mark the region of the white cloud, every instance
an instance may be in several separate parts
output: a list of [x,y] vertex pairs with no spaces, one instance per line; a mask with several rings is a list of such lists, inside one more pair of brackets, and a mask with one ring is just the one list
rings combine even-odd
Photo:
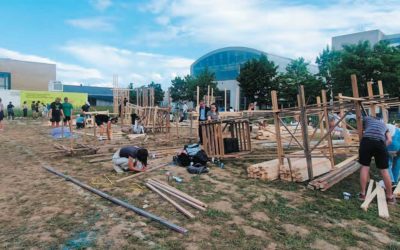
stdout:
[[302,56],[313,61],[320,51],[329,43],[332,36],[372,29],[380,29],[388,34],[399,32],[400,27],[397,21],[400,15],[400,1],[390,0],[380,0],[376,1],[368,0],[360,0],[314,1],[319,4],[306,4],[302,1],[266,0],[201,0],[154,0],[143,7],[143,11],[148,11],[156,15],[155,22],[161,25],[159,30],[143,33],[137,39],[152,45],[159,45],[152,41],[159,41],[180,44],[189,41],[208,45],[215,48],[233,45],[254,47],[271,53],[289,57],[297,57]]
[[108,20],[104,18],[100,17],[93,17],[95,18],[90,18],[74,19],[66,20],[66,23],[72,26],[79,28],[88,30],[103,31],[110,31],[114,29],[114,27],[112,23]]
[[67,84],[87,83],[94,82],[103,82],[103,77],[102,73],[98,70],[93,68],[87,68],[77,65],[69,64],[60,62],[47,58],[34,55],[25,54],[15,51],[9,50],[4,48],[0,48],[0,57],[18,60],[43,63],[56,64],[57,72],[57,79]]
[[90,3],[97,9],[101,11],[103,11],[110,7],[113,4],[111,0],[90,0]]
[[189,74],[190,66],[194,60],[186,58],[180,57],[169,56],[158,54],[122,49],[100,44],[81,43],[71,42],[60,48],[83,63],[94,66],[111,79],[113,74],[118,74],[120,86],[126,87],[131,81],[139,86],[152,82],[160,83],[165,90],[170,85],[171,75],[178,75],[182,76]]

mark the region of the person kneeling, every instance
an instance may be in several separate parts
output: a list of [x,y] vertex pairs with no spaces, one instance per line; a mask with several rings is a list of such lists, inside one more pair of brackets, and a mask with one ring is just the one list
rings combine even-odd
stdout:
[[114,170],[118,173],[122,173],[125,171],[133,171],[142,172],[146,171],[147,167],[147,163],[148,153],[147,149],[135,146],[126,146],[116,151],[112,159],[114,166]]

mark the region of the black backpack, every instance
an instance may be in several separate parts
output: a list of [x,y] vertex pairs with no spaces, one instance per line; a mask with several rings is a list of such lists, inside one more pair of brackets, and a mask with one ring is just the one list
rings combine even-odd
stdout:
[[191,166],[187,167],[187,171],[191,174],[197,174],[208,173],[209,171],[208,167],[205,166],[198,163],[196,164],[195,164]]
[[192,160],[194,164],[198,163],[202,165],[206,165],[207,161],[208,161],[208,157],[205,151],[203,150],[201,150],[197,152],[192,158]]

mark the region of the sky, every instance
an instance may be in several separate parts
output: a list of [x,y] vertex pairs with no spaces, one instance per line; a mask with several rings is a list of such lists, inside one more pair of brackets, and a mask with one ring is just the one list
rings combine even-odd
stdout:
[[113,74],[118,75],[119,87],[125,87],[132,81],[136,87],[152,82],[161,83],[164,89],[171,85],[171,80],[177,76],[184,76],[190,73],[190,65],[198,58],[215,49],[231,46],[246,46],[274,54],[291,58],[303,57],[311,63],[315,63],[315,59],[322,50],[329,45],[333,36],[375,29],[379,29],[386,34],[400,33],[400,0],[241,0],[49,0],[0,0],[1,11],[0,28],[0,57],[57,64],[57,79],[66,84],[100,86],[112,86]]

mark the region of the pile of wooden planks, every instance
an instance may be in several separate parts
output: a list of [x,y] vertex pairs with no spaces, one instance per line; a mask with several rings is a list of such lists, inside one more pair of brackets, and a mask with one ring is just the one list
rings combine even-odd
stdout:
[[[378,184],[380,183],[373,181],[375,180],[370,180],[365,199],[361,206],[361,208],[365,211],[367,211],[369,204],[373,201],[375,197],[377,197],[378,207],[378,213],[379,217],[385,218],[389,218],[389,213],[386,199],[386,195],[384,189]],[[376,187],[374,191],[372,191],[374,183],[376,183]]]
[[[288,154],[289,157],[283,159],[283,163],[281,166],[278,159],[271,160],[251,165],[247,169],[249,179],[250,178],[265,180],[270,180],[268,181],[279,179],[287,181],[298,182],[303,182],[309,180],[308,176],[306,159],[304,157],[292,158],[288,158],[291,156],[297,156],[300,152],[295,152],[292,154]],[[318,176],[328,172],[331,170],[331,165],[329,159],[325,157],[321,157],[317,158],[312,158],[313,170],[314,176]]]
[[[256,140],[265,140],[276,141],[276,137],[275,126],[273,125],[267,125],[260,128],[257,132]],[[302,137],[301,131],[301,127],[300,125],[298,126],[287,126],[290,132],[288,132],[284,126],[280,126],[280,130],[281,138],[286,140],[290,140],[291,136],[291,132],[292,134],[298,138]],[[310,135],[313,133],[314,129],[310,126],[308,126],[308,131]]]
[[277,158],[273,160],[259,163],[255,164],[252,165],[247,168],[248,176],[250,178],[265,180],[269,180],[269,181],[278,179],[279,177],[279,162]]
[[[206,211],[207,205],[199,200],[165,183],[158,180],[148,179],[146,183],[147,187],[159,195],[164,199],[170,203],[179,211],[189,218],[191,219],[196,217],[192,213],[177,203],[176,201],[179,201],[185,204],[202,211]],[[167,194],[174,198],[175,200],[166,195]]]
[[325,191],[345,178],[357,171],[360,167],[360,165],[356,160],[358,157],[358,155],[355,155],[336,165],[335,166],[333,170],[326,174],[320,177],[315,179],[308,184],[308,188],[315,190],[318,190]]
[[[307,163],[306,158],[293,158],[291,159],[287,159],[288,164],[283,164],[280,169],[280,179],[282,180],[296,182],[303,182],[309,180],[307,167]],[[331,170],[331,164],[329,159],[324,157],[325,158],[313,158],[312,162],[313,176],[319,176],[325,174]]]
[[79,151],[79,154],[87,154],[85,155],[92,154],[96,154],[96,153],[99,149],[99,147],[97,147],[85,144],[81,144],[79,143],[75,145],[75,148],[65,146],[60,144],[54,143],[54,148],[58,149],[60,153],[64,153],[67,155],[74,155],[78,153]]

